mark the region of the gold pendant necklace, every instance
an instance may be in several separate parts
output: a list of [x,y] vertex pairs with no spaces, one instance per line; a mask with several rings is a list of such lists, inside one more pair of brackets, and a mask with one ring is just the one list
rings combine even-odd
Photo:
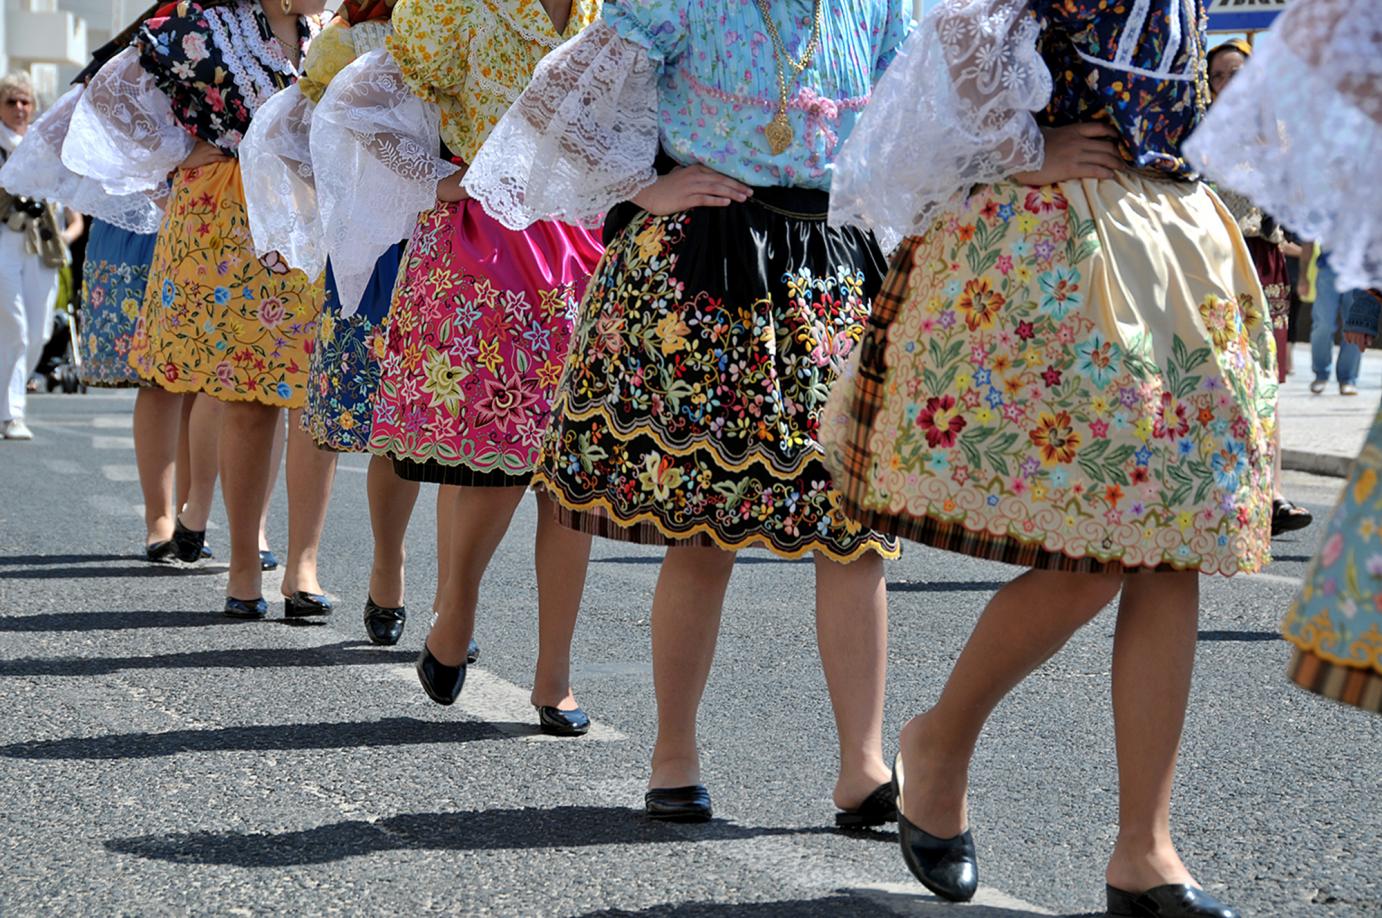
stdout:
[[756,1],[773,45],[779,89],[779,104],[775,114],[763,131],[771,153],[775,156],[785,152],[793,143],[795,135],[788,116],[788,95],[786,67],[790,67],[794,72],[794,78],[798,78],[809,65],[817,49],[822,28],[823,10],[821,0],[814,0],[812,32],[799,61],[791,58],[787,51],[773,20],[766,0]]

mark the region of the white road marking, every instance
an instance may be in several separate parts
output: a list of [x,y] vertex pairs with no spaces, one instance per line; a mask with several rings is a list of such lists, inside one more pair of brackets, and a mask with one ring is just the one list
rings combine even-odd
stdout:
[[131,515],[133,507],[126,500],[114,495],[104,494],[88,495],[87,502],[93,509],[105,515],[124,518]]
[[91,420],[91,426],[95,428],[110,429],[132,429],[133,419],[131,413],[122,415],[96,415]]
[[134,442],[132,437],[95,435],[91,437],[93,449],[116,450],[132,450],[134,447]]
[[138,481],[138,468],[134,465],[124,464],[116,465],[102,465],[102,473],[107,480],[114,482],[133,482]]
[[1256,573],[1254,574],[1246,575],[1246,579],[1263,581],[1271,583],[1286,584],[1297,586],[1301,585],[1303,581],[1301,577],[1266,573]]

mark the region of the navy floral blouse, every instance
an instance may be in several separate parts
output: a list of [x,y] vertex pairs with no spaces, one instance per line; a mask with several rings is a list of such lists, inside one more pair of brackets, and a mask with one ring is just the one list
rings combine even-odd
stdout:
[[1037,119],[1049,127],[1089,121],[1110,122],[1120,131],[1123,156],[1138,169],[1161,175],[1189,178],[1193,173],[1179,149],[1201,118],[1208,100],[1205,54],[1205,0],[1036,0],[1032,6],[1042,25],[1039,49],[1052,74],[1054,89],[1050,105]]
[[[186,0],[169,17],[146,24],[135,39],[142,66],[169,98],[177,121],[191,134],[233,155],[259,106],[274,93],[294,83],[300,75],[275,38],[258,0],[234,0],[224,5],[207,8]],[[303,58],[313,30],[309,20],[298,18],[298,41]]]

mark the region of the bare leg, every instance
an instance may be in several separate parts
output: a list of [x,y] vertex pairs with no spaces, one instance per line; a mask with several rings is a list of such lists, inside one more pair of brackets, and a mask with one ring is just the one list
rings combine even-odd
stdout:
[[190,471],[191,466],[190,429],[190,416],[197,397],[197,393],[188,393],[181,396],[180,403],[180,420],[178,434],[177,454],[175,464],[175,506],[180,514],[186,503],[191,486]]
[[536,706],[550,706],[570,711],[578,707],[570,686],[570,665],[571,645],[580,608],[591,546],[591,536],[565,527],[557,521],[555,507],[549,496],[537,493],[538,517],[535,542],[535,562],[538,596],[538,627],[539,647],[531,701]]
[[982,727],[998,703],[1028,675],[1057,652],[1079,628],[1095,617],[1119,590],[1122,574],[1076,574],[1033,570],[1022,574],[995,594],[979,620],[932,710],[913,718],[902,730],[900,747],[907,779],[905,817],[924,831],[942,838],[952,837],[967,828],[966,796],[968,767]]
[[882,759],[882,724],[887,656],[887,604],[882,557],[871,553],[849,564],[841,564],[816,554],[816,613],[818,645],[836,721],[840,750],[840,768],[834,792],[834,804],[846,810],[857,806],[881,784],[889,779],[889,770]]
[[187,472],[188,485],[180,515],[184,526],[194,531],[204,531],[213,505],[219,464],[218,459],[220,432],[222,422],[223,403],[204,393],[191,398],[185,422],[188,429],[189,453]]
[[367,478],[367,491],[373,540],[373,561],[369,584],[369,596],[381,607],[393,608],[404,606],[405,588],[404,578],[405,554],[404,545],[407,527],[420,489],[419,483],[401,479],[394,473],[391,459],[376,455],[371,457]]
[[512,516],[526,490],[521,487],[464,487],[456,489],[450,537],[450,563],[440,602],[436,621],[426,639],[427,647],[442,665],[457,666],[464,662],[474,627],[481,577],[508,528]]
[[1112,688],[1119,773],[1120,834],[1107,870],[1107,882],[1120,889],[1138,893],[1166,883],[1195,883],[1176,852],[1170,833],[1170,808],[1175,767],[1189,694],[1197,639],[1199,583],[1196,573],[1154,573],[1126,577],[1114,641]]
[[133,418],[133,428],[137,467],[144,501],[146,525],[146,545],[172,538],[176,509],[174,502],[174,468],[177,452],[181,396],[156,387],[142,387],[137,393]]
[[674,546],[667,550],[660,572],[652,607],[652,643],[653,673],[658,715],[658,733],[653,752],[649,788],[683,787],[700,783],[696,720],[699,706],[708,679],[719,630],[724,597],[733,569],[735,554],[712,547]]
[[287,478],[289,539],[287,561],[280,591],[285,597],[299,591],[316,594],[322,593],[318,575],[318,557],[337,461],[337,453],[318,448],[301,424],[301,408],[289,411],[287,442]]
[[273,494],[282,464],[285,447],[285,429],[281,417],[274,427],[272,447],[269,462],[269,476],[264,496],[264,501],[260,517],[258,538],[260,551],[271,549],[267,534],[267,522],[270,512]]
[[260,597],[262,590],[262,575],[258,553],[259,543],[258,535],[271,477],[270,461],[275,426],[281,426],[280,409],[254,402],[232,402],[223,407],[223,426],[220,444],[222,489],[230,533],[230,555],[228,596],[247,600]]
[[440,485],[436,497],[437,585],[432,608],[434,616],[439,614],[442,606],[442,597],[450,571],[452,559],[452,531],[459,509],[460,488],[455,486]]

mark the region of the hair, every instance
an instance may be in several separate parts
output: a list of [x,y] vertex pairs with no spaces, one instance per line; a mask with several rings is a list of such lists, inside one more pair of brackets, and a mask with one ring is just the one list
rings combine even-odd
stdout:
[[37,98],[34,88],[29,76],[20,70],[9,74],[0,79],[0,104],[19,93],[27,94],[36,104]]
[[1226,41],[1218,45],[1209,51],[1206,57],[1207,64],[1211,67],[1215,56],[1222,52],[1231,51],[1239,53],[1246,59],[1252,57],[1252,47],[1246,40],[1234,38]]

